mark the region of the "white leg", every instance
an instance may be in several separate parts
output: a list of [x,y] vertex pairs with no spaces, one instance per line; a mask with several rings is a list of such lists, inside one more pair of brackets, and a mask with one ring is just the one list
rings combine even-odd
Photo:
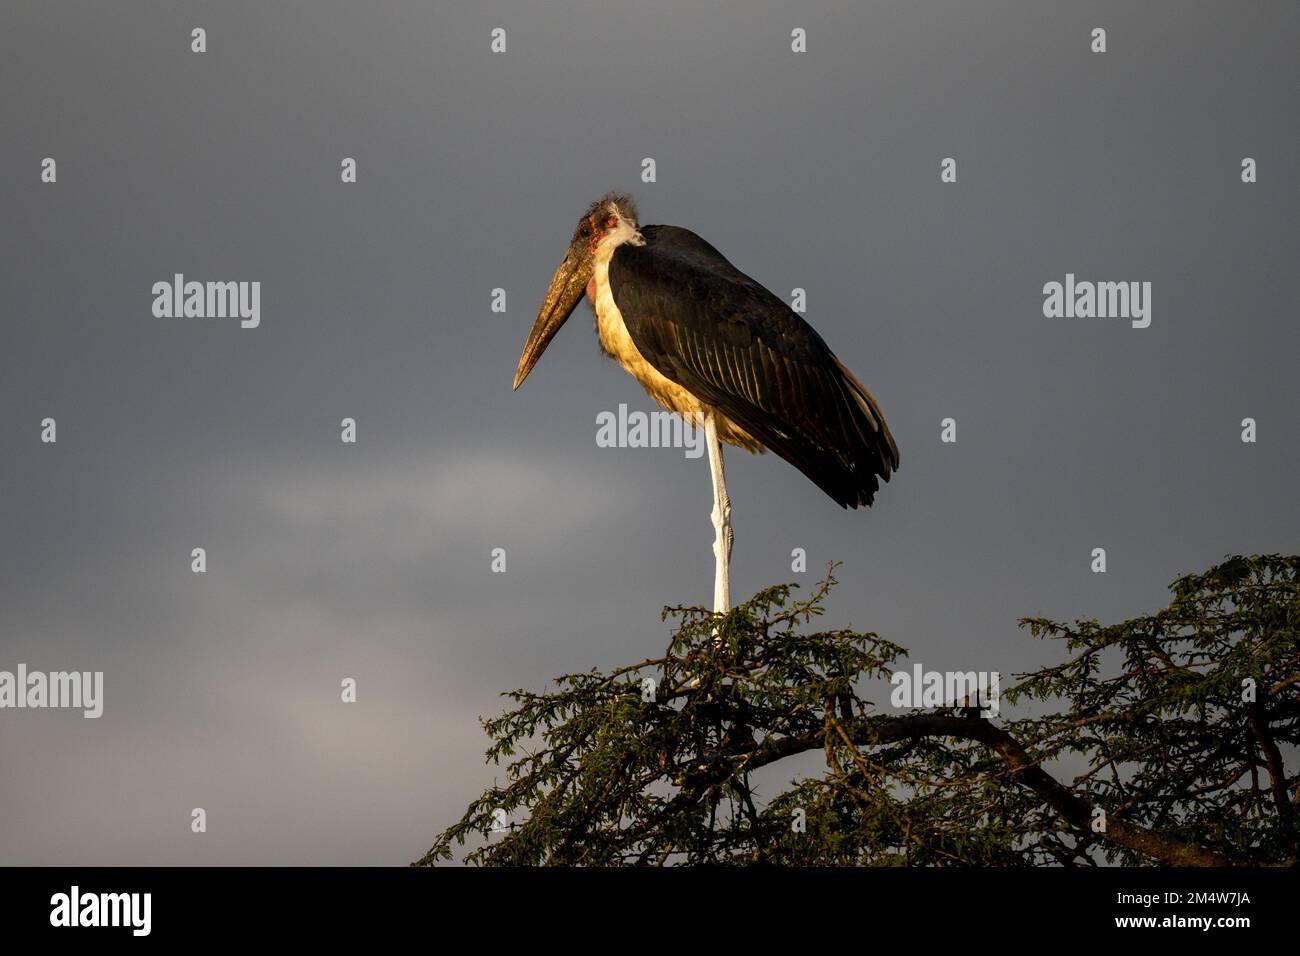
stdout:
[[706,413],[704,423],[710,463],[714,497],[713,509],[710,516],[715,530],[714,550],[715,565],[714,612],[726,612],[729,608],[729,566],[733,537],[731,522],[731,505],[726,491],[722,451],[718,437],[715,416],[711,413]]

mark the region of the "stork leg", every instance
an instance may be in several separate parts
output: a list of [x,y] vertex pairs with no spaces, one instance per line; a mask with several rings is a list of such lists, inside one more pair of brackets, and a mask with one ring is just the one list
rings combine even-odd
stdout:
[[724,613],[729,610],[729,567],[733,538],[731,522],[731,507],[725,484],[722,448],[718,437],[716,419],[713,411],[705,412],[704,425],[710,463],[714,500],[711,517],[715,532],[714,549],[715,561],[714,611]]

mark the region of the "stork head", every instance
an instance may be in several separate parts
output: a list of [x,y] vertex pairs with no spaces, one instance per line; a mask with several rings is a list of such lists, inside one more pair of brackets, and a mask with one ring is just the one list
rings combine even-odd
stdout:
[[607,262],[616,247],[624,242],[637,241],[638,229],[635,205],[631,197],[620,193],[609,193],[591,205],[579,220],[564,258],[556,270],[541,305],[518,364],[513,387],[517,389],[537,363],[549,343],[577,306],[592,279],[598,262]]

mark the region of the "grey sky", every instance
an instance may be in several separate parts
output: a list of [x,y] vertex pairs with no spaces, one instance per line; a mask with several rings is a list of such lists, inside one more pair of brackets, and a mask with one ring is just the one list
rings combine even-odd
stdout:
[[[662,604],[708,601],[713,590],[708,466],[675,450],[597,448],[596,414],[651,403],[628,376],[598,355],[588,310],[576,313],[518,395],[509,383],[536,306],[580,212],[610,187],[634,191],[644,220],[693,228],[780,296],[807,288],[809,320],[880,400],[901,450],[901,471],[867,512],[844,512],[781,459],[728,454],[736,533],[732,596],[791,578],[790,549],[807,548],[810,585],[828,559],[844,561],[827,621],[880,631],[929,667],[1025,671],[1053,655],[1014,627],[1019,615],[1122,617],[1163,604],[1169,580],[1234,552],[1296,551],[1297,306],[1300,10],[1293,2],[1093,4],[1067,12],[1037,3],[147,3],[119,6],[10,0],[0,14],[0,442],[0,668],[105,670],[105,714],[95,722],[67,712],[0,711],[0,863],[406,863],[493,778],[475,716],[499,711],[498,692],[568,671],[635,661],[663,649]],[[243,331],[235,319],[154,319],[150,286],[178,271],[190,279],[262,282],[262,326]],[[1153,283],[1153,322],[1043,318],[1041,286],[1066,276]],[[1107,27],[1109,53],[1089,53],[1091,27]],[[359,183],[338,182],[342,157],[358,159]],[[338,702],[342,677],[358,679],[358,704]],[[1259,183],[1240,183],[1241,157],[1258,159]],[[358,445],[339,443],[342,417],[358,420]],[[208,53],[189,53],[192,27],[207,28]],[[58,419],[57,445],[38,441],[43,417]],[[957,418],[958,443],[940,444],[939,421]],[[508,53],[489,53],[489,30],[506,28]],[[191,835],[189,809],[202,806],[210,832]],[[58,160],[58,184],[38,181],[43,157]],[[1092,548],[1107,548],[1108,574],[1089,572]],[[208,574],[189,571],[194,546],[208,549]],[[808,53],[789,52],[793,27],[808,29]],[[938,182],[945,156],[958,159],[958,183]],[[508,573],[489,572],[493,547],[507,549]],[[1245,416],[1258,420],[1258,444],[1239,441]],[[657,159],[657,183],[638,181],[644,156]],[[496,286],[509,294],[505,316],[488,310]]]

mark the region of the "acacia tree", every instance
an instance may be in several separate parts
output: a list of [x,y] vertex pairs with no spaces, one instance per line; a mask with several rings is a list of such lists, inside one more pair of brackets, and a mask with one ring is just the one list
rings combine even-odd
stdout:
[[[489,865],[770,864],[797,865],[1294,865],[1300,857],[1296,747],[1300,724],[1300,556],[1232,557],[1212,569],[1176,579],[1168,607],[1121,623],[1020,621],[1033,637],[1060,642],[1065,661],[1025,675],[1003,694],[999,718],[966,706],[904,711],[891,708],[881,684],[904,658],[904,649],[870,632],[811,629],[834,583],[832,572],[809,597],[795,600],[792,584],[768,588],[720,618],[703,608],[665,608],[678,624],[664,655],[613,671],[563,675],[549,692],[511,691],[512,709],[482,724],[492,740],[488,760],[505,766],[506,782],[486,790],[415,865],[431,865],[470,843],[467,862]],[[773,765],[807,752],[821,753],[826,769],[766,798],[753,777],[780,777]]]

